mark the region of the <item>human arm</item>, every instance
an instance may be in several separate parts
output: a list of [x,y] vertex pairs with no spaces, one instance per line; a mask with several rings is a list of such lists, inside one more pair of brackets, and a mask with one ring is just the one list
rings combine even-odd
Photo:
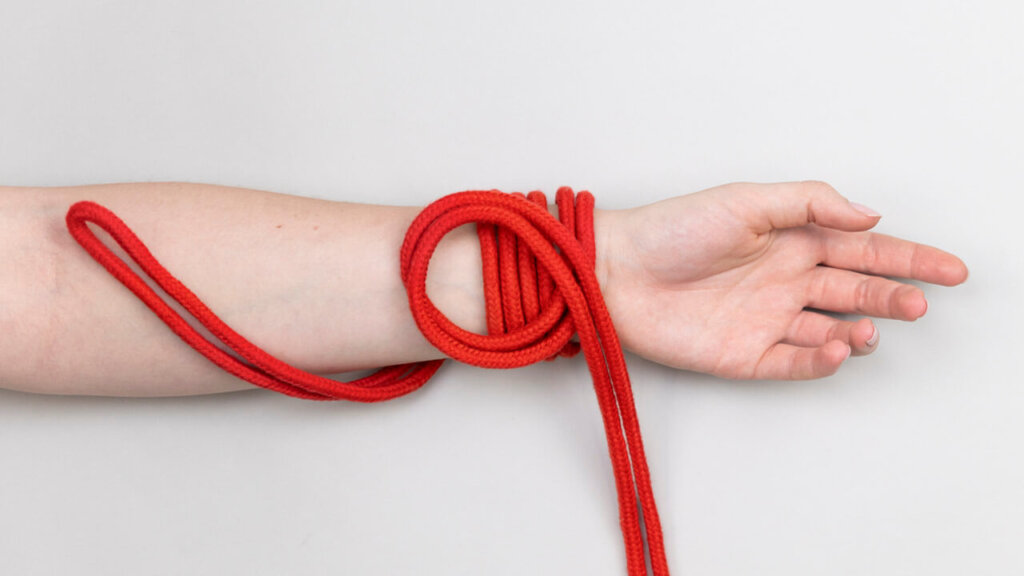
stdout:
[[[398,271],[398,252],[404,232],[420,208],[341,203],[238,188],[186,183],[142,183],[53,188],[0,188],[0,250],[8,268],[0,281],[0,386],[34,392],[136,396],[193,394],[253,388],[250,384],[225,374],[184,344],[147,309],[76,244],[65,227],[64,216],[71,204],[90,199],[111,209],[129,225],[167,269],[189,287],[229,325],[272,354],[308,372],[331,373],[441,357],[414,326]],[[482,291],[477,240],[467,228],[447,237],[432,264],[431,294],[460,324],[482,331]]]
[[[196,184],[165,183],[108,185],[54,189],[2,189],[0,218],[5,219],[3,248],[15,266],[0,290],[5,306],[0,321],[13,328],[0,350],[2,386],[41,392],[130,395],[191,394],[251,387],[218,371],[185,346],[72,242],[63,228],[63,212],[76,200],[91,199],[109,207],[130,225],[163,263],[238,332],[282,359],[309,371],[325,373],[441,357],[413,324],[398,273],[398,250],[407,226],[419,209],[336,203],[248,190]],[[805,306],[857,312],[857,296],[847,284],[871,285],[860,301],[861,313],[912,320],[924,312],[923,294],[914,286],[850,275],[846,284],[822,279],[820,263],[947,284],[961,282],[967,271],[957,258],[933,249],[864,232],[832,233],[825,225],[852,231],[866,230],[878,221],[851,208],[834,190],[818,182],[772,185],[734,184],[632,210],[596,212],[598,275],[615,324],[627,349],[667,365],[739,378],[801,378],[828,375],[853,351],[866,354],[873,327],[868,319],[854,325],[804,311]],[[483,331],[483,304],[478,249],[473,231],[463,228],[447,238],[432,262],[428,290],[441,309],[459,324],[474,331]],[[919,255],[916,271],[900,263],[909,249]],[[882,248],[872,256],[860,248],[868,243]]]

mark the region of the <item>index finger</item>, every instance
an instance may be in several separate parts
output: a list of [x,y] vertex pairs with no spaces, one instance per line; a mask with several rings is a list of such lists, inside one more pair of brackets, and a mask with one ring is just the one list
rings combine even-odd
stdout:
[[964,262],[954,255],[934,247],[905,240],[883,234],[868,232],[851,233],[821,228],[820,232],[824,236],[825,252],[823,265],[883,276],[913,279],[940,285],[953,286],[964,282],[969,274]]

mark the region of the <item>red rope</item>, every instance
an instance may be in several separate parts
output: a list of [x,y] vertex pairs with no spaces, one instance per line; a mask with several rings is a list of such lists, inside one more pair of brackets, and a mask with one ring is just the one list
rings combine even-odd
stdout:
[[[632,576],[647,574],[644,534],[654,576],[668,576],[663,540],[625,360],[594,272],[593,197],[586,191],[574,196],[571,189],[563,187],[556,194],[559,220],[548,214],[545,195],[533,191],[528,197],[491,191],[470,191],[448,195],[425,208],[410,226],[401,250],[401,274],[415,321],[428,340],[448,356],[470,364],[492,368],[512,368],[583,351],[590,370],[602,416],[615,479],[628,572]],[[386,367],[366,377],[349,382],[336,381],[305,372],[275,358],[231,329],[155,259],[143,243],[116,215],[100,205],[87,201],[74,204],[66,215],[69,232],[82,247],[143,302],[184,341],[222,369],[253,384],[291,396],[315,400],[381,401],[404,395],[422,386],[439,368],[441,360]],[[477,223],[481,247],[489,335],[474,334],[455,325],[436,308],[425,292],[429,259],[444,235],[466,223]],[[87,227],[90,222],[107,232],[148,277],[238,357],[229,354],[198,332],[131,268],[115,254]],[[579,334],[579,344],[571,341],[573,333]]]

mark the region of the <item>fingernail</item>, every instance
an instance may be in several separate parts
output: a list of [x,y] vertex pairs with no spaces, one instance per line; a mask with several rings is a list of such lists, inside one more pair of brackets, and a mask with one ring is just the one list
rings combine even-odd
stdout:
[[875,346],[879,340],[879,332],[877,327],[873,326],[873,332],[870,338],[866,342],[866,346],[871,347]]
[[850,205],[855,209],[865,215],[870,217],[875,218],[881,217],[881,214],[870,208],[864,205],[855,202],[851,202]]

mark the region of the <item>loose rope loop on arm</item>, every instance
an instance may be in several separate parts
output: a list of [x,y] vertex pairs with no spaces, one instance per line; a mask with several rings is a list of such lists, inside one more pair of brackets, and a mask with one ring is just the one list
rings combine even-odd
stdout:
[[[467,191],[446,196],[425,208],[410,226],[401,250],[401,273],[414,319],[427,339],[448,356],[467,363],[488,368],[512,368],[582,351],[591,372],[604,427],[616,485],[628,573],[632,576],[647,574],[644,535],[654,576],[668,576],[663,540],[625,360],[595,274],[595,250],[592,195],[562,187],[556,195],[559,220],[548,213],[544,194],[532,191],[528,197],[494,191]],[[441,360],[387,367],[359,380],[341,382],[310,374],[273,357],[231,329],[158,262],[134,233],[112,212],[93,202],[78,202],[70,208],[66,220],[71,235],[96,260],[150,308],[179,337],[219,367],[251,383],[287,395],[314,400],[382,401],[406,394],[422,386],[439,368]],[[459,225],[477,223],[484,275],[488,335],[475,334],[458,327],[433,305],[425,290],[429,262],[441,239]],[[155,283],[239,358],[227,353],[196,330],[91,231],[89,221],[107,232]],[[580,336],[578,345],[570,340],[575,332]]]

